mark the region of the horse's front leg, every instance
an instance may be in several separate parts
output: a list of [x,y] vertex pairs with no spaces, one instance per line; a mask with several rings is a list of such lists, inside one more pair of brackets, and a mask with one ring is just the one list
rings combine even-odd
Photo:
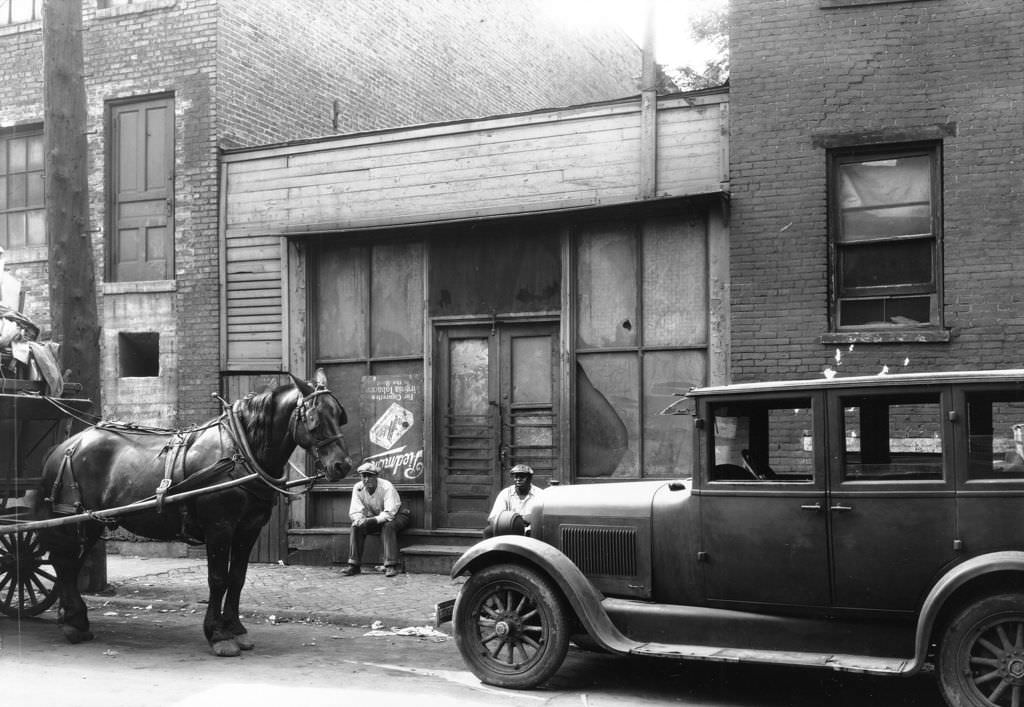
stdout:
[[55,572],[55,583],[59,597],[58,623],[64,636],[69,643],[75,644],[92,640],[94,636],[90,628],[87,607],[79,591],[78,580],[81,569],[84,563],[85,555],[95,542],[98,533],[92,534],[83,539],[58,530],[40,533],[42,544],[49,552],[49,557]]
[[240,620],[240,596],[246,580],[247,570],[250,554],[261,530],[257,527],[254,531],[244,530],[239,530],[236,534],[232,544],[230,565],[228,575],[228,584],[224,604],[222,618],[222,626],[234,636],[236,642],[241,650],[251,650],[255,645],[249,636],[245,627]]
[[203,623],[204,633],[215,655],[223,657],[231,657],[240,655],[240,649],[232,633],[225,629],[222,614],[222,606],[229,581],[229,566],[231,542],[230,533],[218,531],[211,533],[208,530],[206,546],[207,555],[209,596],[207,609]]

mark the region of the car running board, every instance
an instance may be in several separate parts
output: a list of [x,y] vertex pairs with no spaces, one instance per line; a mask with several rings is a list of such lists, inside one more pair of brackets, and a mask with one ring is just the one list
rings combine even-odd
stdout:
[[695,645],[659,643],[645,643],[629,651],[637,656],[700,660],[716,662],[780,664],[796,666],[825,668],[847,672],[891,675],[909,672],[910,660],[902,658],[881,658],[874,656],[784,651],[756,650]]

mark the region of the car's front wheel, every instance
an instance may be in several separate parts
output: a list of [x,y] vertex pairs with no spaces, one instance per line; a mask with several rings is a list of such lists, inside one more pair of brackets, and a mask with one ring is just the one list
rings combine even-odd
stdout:
[[1017,707],[1024,704],[1024,593],[1008,593],[986,597],[961,610],[946,627],[939,649],[938,672],[943,695],[952,707]]
[[551,677],[561,665],[567,653],[570,629],[564,602],[551,581],[535,570],[519,564],[493,565],[471,575],[460,592],[454,608],[454,628],[456,644],[471,671],[484,683],[507,688],[526,689],[536,687]]

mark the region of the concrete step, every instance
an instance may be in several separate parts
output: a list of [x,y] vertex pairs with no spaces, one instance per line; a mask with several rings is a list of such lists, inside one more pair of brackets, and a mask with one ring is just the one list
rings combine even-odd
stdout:
[[467,550],[467,546],[453,545],[441,545],[422,544],[403,547],[400,551],[406,571],[410,573],[426,573],[449,574],[456,560]]

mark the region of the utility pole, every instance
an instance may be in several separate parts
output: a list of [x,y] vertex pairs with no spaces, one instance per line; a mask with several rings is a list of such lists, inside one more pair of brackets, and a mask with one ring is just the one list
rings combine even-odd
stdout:
[[70,372],[70,378],[82,385],[82,396],[93,401],[93,412],[101,414],[99,328],[94,254],[89,226],[88,179],[87,111],[85,94],[82,31],[82,0],[43,0],[43,14],[45,198],[47,235],[49,250],[49,288],[52,338],[60,344],[62,370]]

